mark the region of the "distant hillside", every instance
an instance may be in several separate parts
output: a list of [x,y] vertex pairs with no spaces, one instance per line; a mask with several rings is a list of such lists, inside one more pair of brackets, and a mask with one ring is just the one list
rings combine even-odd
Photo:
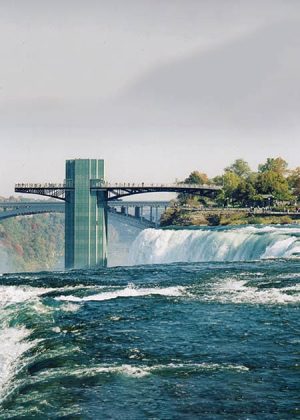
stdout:
[[64,215],[58,214],[43,214],[39,215],[17,217],[5,220],[0,222],[0,271],[32,271],[47,270],[57,268],[64,254]]

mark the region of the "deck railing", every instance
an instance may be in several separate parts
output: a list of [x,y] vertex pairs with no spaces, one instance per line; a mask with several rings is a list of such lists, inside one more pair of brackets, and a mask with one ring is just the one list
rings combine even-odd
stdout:
[[[167,183],[143,183],[145,182],[137,183],[118,182],[114,183],[108,182],[104,182],[100,180],[91,180],[91,188],[113,188],[117,189],[124,188],[165,188],[188,189],[221,189],[222,187],[214,185],[210,185],[204,184],[203,185],[197,184]],[[33,189],[63,189],[74,188],[71,182],[67,183],[21,183],[15,184],[15,188],[20,189],[24,188]]]

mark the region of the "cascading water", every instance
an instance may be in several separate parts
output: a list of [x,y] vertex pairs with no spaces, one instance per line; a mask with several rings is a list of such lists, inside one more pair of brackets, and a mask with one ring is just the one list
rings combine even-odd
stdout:
[[185,229],[175,230],[171,229],[163,230],[148,229],[141,232],[132,245],[129,256],[129,265],[144,264],[154,264],[178,262],[226,261],[246,261],[270,258],[285,258],[296,257],[300,255],[300,228],[294,225],[288,225],[286,226],[268,226],[262,227],[252,226],[236,227]]

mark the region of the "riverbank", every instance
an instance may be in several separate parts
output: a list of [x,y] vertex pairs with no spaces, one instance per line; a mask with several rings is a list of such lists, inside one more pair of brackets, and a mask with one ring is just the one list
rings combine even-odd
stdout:
[[161,218],[161,225],[162,227],[175,225],[173,226],[215,226],[263,224],[285,224],[300,223],[300,213],[294,213],[274,212],[252,211],[245,209],[202,209],[200,210],[176,208],[168,208]]

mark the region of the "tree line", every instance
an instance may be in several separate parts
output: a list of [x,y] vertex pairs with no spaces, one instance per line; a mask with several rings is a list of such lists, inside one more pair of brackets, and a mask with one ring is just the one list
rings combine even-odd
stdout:
[[[248,163],[242,159],[237,159],[229,166],[225,168],[222,174],[210,179],[206,174],[199,171],[193,171],[184,181],[184,183],[193,184],[211,184],[222,186],[222,190],[217,196],[215,200],[216,204],[223,206],[235,206],[239,207],[260,206],[296,206],[300,201],[300,167],[293,169],[289,169],[288,164],[282,157],[269,158],[263,163],[259,165],[257,171],[252,171]],[[180,194],[178,200],[182,203],[194,203],[202,202],[206,204],[203,199],[184,194]]]

